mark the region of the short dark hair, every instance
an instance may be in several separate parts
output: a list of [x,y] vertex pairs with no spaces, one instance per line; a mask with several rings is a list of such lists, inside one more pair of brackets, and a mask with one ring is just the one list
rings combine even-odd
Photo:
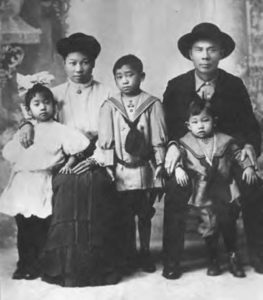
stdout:
[[190,117],[193,116],[199,115],[201,112],[205,110],[207,114],[211,116],[214,119],[216,116],[212,108],[210,103],[206,100],[200,97],[199,96],[199,95],[195,93],[192,97],[192,101],[190,103],[188,108],[187,119],[189,120]]
[[139,73],[142,73],[143,71],[143,64],[141,60],[139,58],[132,54],[128,54],[128,55],[123,56],[116,61],[113,67],[113,73],[115,76],[117,69],[119,69],[125,65],[129,65],[133,70]]
[[36,84],[26,92],[25,97],[25,105],[28,110],[30,109],[30,105],[31,101],[36,95],[38,93],[51,100],[54,106],[56,105],[56,100],[55,102],[54,96],[50,89],[43,85],[39,83]]

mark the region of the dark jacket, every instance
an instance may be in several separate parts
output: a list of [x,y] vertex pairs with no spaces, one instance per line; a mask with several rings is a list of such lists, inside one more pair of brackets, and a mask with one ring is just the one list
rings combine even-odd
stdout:
[[[215,92],[211,100],[212,107],[215,113],[218,118],[217,123],[217,131],[233,136],[239,142],[241,147],[245,144],[252,144],[258,156],[260,154],[261,136],[259,125],[253,113],[251,102],[246,88],[241,79],[220,69],[219,70]],[[192,100],[192,96],[195,92],[195,80],[194,69],[169,81],[164,96],[164,101],[163,101],[168,133],[169,141],[174,140],[178,140],[187,133],[187,129],[185,123],[187,120],[187,112],[189,104]]]

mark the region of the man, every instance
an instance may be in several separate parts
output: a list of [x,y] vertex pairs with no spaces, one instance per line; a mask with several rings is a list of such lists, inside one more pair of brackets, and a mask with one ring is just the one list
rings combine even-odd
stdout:
[[[185,124],[188,105],[194,93],[209,101],[218,118],[217,123],[217,130],[235,137],[242,147],[241,160],[248,156],[257,170],[256,156],[260,154],[261,135],[259,126],[253,113],[248,93],[241,79],[218,68],[219,61],[231,54],[235,47],[235,43],[229,35],[221,31],[216,25],[209,23],[201,23],[193,28],[192,32],[181,37],[178,42],[178,47],[182,55],[193,62],[194,69],[169,81],[164,96],[164,109],[166,116],[168,135],[170,141],[165,163],[165,167],[169,175],[173,175],[176,164],[180,154],[175,145],[177,140],[183,136],[187,130]],[[175,176],[171,176],[167,184],[166,190],[164,214],[164,235],[163,239],[164,261],[163,276],[169,279],[178,279],[181,274],[180,266],[184,245],[184,239],[187,210],[187,205],[191,191],[190,187],[182,188],[176,183]],[[255,189],[248,186],[237,176],[243,196],[241,200],[245,230],[252,263],[256,272],[263,273],[263,213],[258,194],[253,194]],[[217,241],[209,241],[207,245],[208,251],[215,256],[214,251]],[[228,260],[232,267],[238,267],[238,259],[235,255]],[[210,265],[208,275],[218,275],[218,271],[214,265]]]

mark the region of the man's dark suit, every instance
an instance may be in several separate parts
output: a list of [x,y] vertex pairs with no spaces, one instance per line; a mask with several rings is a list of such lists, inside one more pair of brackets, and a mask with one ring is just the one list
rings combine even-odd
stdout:
[[[217,130],[236,138],[240,145],[249,144],[253,145],[257,155],[260,155],[261,136],[260,129],[254,115],[248,93],[241,79],[218,68],[218,76],[216,80],[216,86],[214,95],[210,101],[215,114],[218,118],[217,123]],[[187,209],[187,204],[191,191],[187,188],[183,188],[178,185],[173,175],[167,184],[166,191],[164,215],[164,268],[175,269],[179,266],[183,249],[185,225]],[[189,104],[195,91],[195,76],[194,69],[169,81],[167,88],[164,94],[164,109],[166,117],[168,131],[169,141],[177,140],[183,136],[187,131],[185,123],[187,119],[187,112]],[[251,197],[252,188],[243,183],[239,185],[244,195],[242,203],[242,210],[247,240],[249,247],[251,253],[258,252],[263,250],[263,206],[258,201],[252,201]],[[242,178],[238,178],[240,182]]]

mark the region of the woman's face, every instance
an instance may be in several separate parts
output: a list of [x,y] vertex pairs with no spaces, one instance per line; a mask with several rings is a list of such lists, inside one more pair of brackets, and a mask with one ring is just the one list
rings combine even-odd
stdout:
[[65,71],[69,79],[75,83],[87,83],[91,78],[93,70],[95,64],[93,58],[92,60],[86,55],[80,52],[71,52],[73,53],[69,53],[65,59]]

